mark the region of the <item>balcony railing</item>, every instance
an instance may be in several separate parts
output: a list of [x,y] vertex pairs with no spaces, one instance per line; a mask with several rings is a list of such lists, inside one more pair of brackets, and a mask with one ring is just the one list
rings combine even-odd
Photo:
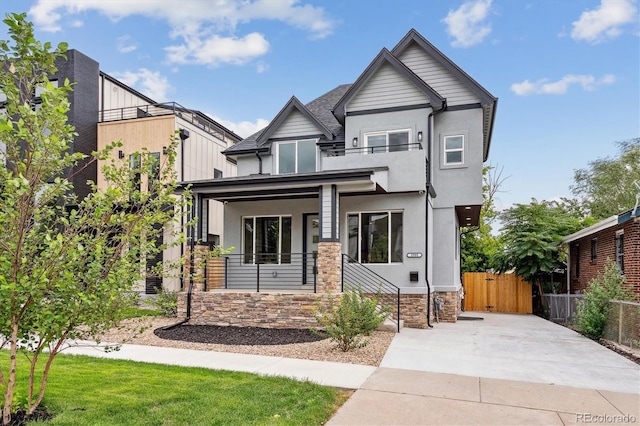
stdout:
[[393,152],[401,152],[415,150],[423,150],[421,143],[410,143],[408,144],[402,144],[386,145],[366,147],[344,148],[332,148],[325,150],[325,151],[329,157],[342,156],[352,154],[371,154]]
[[166,102],[168,103],[150,104],[99,111],[98,122],[108,122],[170,115],[174,115],[183,119],[194,125],[213,136],[225,141],[226,132],[204,118],[195,111],[186,108],[175,102]]

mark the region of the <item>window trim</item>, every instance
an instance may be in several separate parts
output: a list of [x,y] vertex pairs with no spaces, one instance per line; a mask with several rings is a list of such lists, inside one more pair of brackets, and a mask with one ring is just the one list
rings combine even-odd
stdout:
[[[280,175],[291,174],[295,174],[300,173],[298,170],[299,153],[298,146],[299,142],[313,141],[315,146],[315,169],[313,172],[318,172],[319,153],[319,149],[317,143],[319,138],[307,138],[305,139],[299,139],[276,142],[275,144],[276,146],[275,159],[274,163],[275,165],[275,174]],[[294,164],[295,172],[285,172],[287,173],[280,172],[280,146],[286,144],[295,144],[294,156]],[[306,173],[311,173],[309,172],[303,172]]]
[[[443,153],[443,165],[450,167],[459,167],[465,165],[465,134],[452,134],[443,136],[443,143],[442,147]],[[452,138],[458,138],[462,138],[462,147],[453,149],[447,149],[447,139]],[[447,153],[460,152],[461,154],[461,162],[447,162]]]
[[[278,236],[278,251],[277,253],[278,263],[269,263],[277,265],[286,264],[291,264],[291,256],[289,256],[289,262],[282,263],[282,242],[283,230],[282,226],[283,218],[289,218],[290,220],[291,228],[289,233],[292,237],[293,220],[292,215],[264,215],[254,216],[248,215],[250,216],[241,216],[241,222],[242,232],[241,236],[242,240],[242,264],[247,265],[255,265],[258,253],[256,253],[256,219],[261,218],[263,219],[268,218],[278,218],[279,223]],[[246,219],[252,219],[252,243],[251,252],[246,252],[245,235],[246,230],[244,224]],[[252,263],[246,262],[246,256],[252,256]]]
[[[392,152],[404,152],[402,151],[389,151],[389,135],[396,133],[407,133],[407,151],[411,151],[412,132],[413,129],[409,128],[402,128],[400,129],[366,132],[362,135],[364,139],[363,146],[365,154],[387,153]],[[370,147],[368,143],[369,136],[380,136],[385,134],[386,140],[384,146],[374,146]],[[369,152],[369,148],[371,148],[371,152]],[[384,147],[384,151],[380,150]],[[377,150],[374,151],[374,149],[379,149],[379,151]]]
[[[357,215],[358,219],[357,251],[357,255],[354,259],[358,262],[368,265],[396,265],[404,263],[404,246],[399,261],[392,261],[391,250],[392,239],[390,237],[392,233],[392,214],[400,214],[401,216],[403,228],[404,228],[404,210],[398,209],[391,209],[387,210],[374,210],[352,211],[346,213],[346,219],[345,223],[347,228],[345,234],[347,237],[346,245],[348,254],[349,246],[349,217]],[[362,214],[375,214],[378,213],[386,213],[388,216],[388,224],[387,235],[389,236],[387,249],[388,251],[388,258],[387,262],[362,262],[361,255],[362,234],[361,230],[362,222]],[[405,236],[401,233],[403,240]]]

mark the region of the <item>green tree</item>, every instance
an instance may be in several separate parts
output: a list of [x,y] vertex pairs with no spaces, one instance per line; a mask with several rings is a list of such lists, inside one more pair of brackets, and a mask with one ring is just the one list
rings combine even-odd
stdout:
[[[7,365],[0,365],[0,386],[3,391],[2,424],[9,424],[12,412],[20,409],[31,415],[42,402],[54,357],[64,348],[66,339],[92,339],[119,321],[131,303],[128,293],[144,269],[141,260],[164,248],[156,246],[155,241],[161,226],[179,218],[185,203],[174,196],[174,168],[176,140],[172,139],[169,154],[159,168],[156,160],[146,151],[140,152],[140,167],[131,169],[126,165],[117,166],[109,151],[122,144],[115,143],[89,161],[105,160],[103,171],[107,184],[100,192],[92,182],[93,192],[81,201],[74,197],[69,172],[84,156],[68,151],[75,135],[74,128],[67,123],[68,102],[67,95],[72,89],[69,81],[59,82],[59,88],[49,83],[49,76],[56,72],[55,60],[64,57],[67,45],[62,43],[55,47],[35,40],[32,23],[26,21],[26,14],[10,14],[4,20],[11,39],[0,41],[0,86],[6,98],[0,118],[0,140],[5,144],[0,153],[0,235],[0,348],[7,348],[11,354]],[[28,368],[27,398],[15,398],[18,369]],[[142,191],[133,178],[137,175],[153,175],[151,189]],[[25,355],[28,363],[17,363],[17,357]],[[36,87],[42,88],[42,94],[35,98]]]
[[497,254],[501,251],[502,247],[500,239],[493,234],[493,226],[498,216],[495,206],[496,195],[500,192],[500,187],[506,178],[502,177],[502,168],[498,169],[491,166],[487,166],[483,168],[483,203],[480,214],[479,226],[463,229],[461,236],[461,272],[483,272],[493,267],[492,261]]
[[573,194],[581,198],[592,216],[597,219],[603,219],[618,214],[634,207],[636,195],[638,191],[633,182],[640,184],[640,138],[634,138],[617,143],[619,150],[619,156],[602,158],[590,162],[587,168],[575,170],[574,175],[574,183],[571,187]]
[[534,199],[530,204],[518,204],[513,207],[502,212],[500,216],[503,226],[501,233],[501,238],[505,246],[504,251],[498,254],[495,259],[496,269],[500,272],[512,270],[533,285],[538,287],[540,294],[543,294],[542,285],[552,271],[559,267],[565,259],[565,253],[559,248],[562,237],[577,231],[593,221],[589,218],[581,217],[578,212],[576,203],[570,200],[559,202],[538,202]]

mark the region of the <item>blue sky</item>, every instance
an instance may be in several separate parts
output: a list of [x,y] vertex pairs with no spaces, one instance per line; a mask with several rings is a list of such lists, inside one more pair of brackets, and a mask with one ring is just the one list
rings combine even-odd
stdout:
[[[98,61],[101,69],[158,101],[173,101],[204,112],[244,137],[267,124],[293,94],[306,103],[338,85],[353,82],[383,47],[390,49],[413,27],[499,99],[489,163],[503,168],[506,176],[498,206],[569,196],[574,169],[586,167],[590,160],[618,154],[614,142],[640,136],[640,29],[637,0],[474,0],[468,1],[386,0],[248,0],[244,1],[206,0],[154,0],[136,1],[114,0],[1,0],[1,13],[26,12],[36,25],[36,35],[41,41],[64,42]],[[6,39],[6,28],[1,27],[0,38]]]

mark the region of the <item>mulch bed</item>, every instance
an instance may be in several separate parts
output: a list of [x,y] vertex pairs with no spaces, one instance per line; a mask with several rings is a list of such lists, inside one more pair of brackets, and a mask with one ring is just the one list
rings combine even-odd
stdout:
[[324,340],[327,336],[321,336],[305,329],[274,329],[254,327],[244,327],[201,325],[182,325],[165,330],[161,328],[154,330],[154,334],[160,338],[170,340],[213,344],[236,345],[285,345],[289,344],[314,342]]

